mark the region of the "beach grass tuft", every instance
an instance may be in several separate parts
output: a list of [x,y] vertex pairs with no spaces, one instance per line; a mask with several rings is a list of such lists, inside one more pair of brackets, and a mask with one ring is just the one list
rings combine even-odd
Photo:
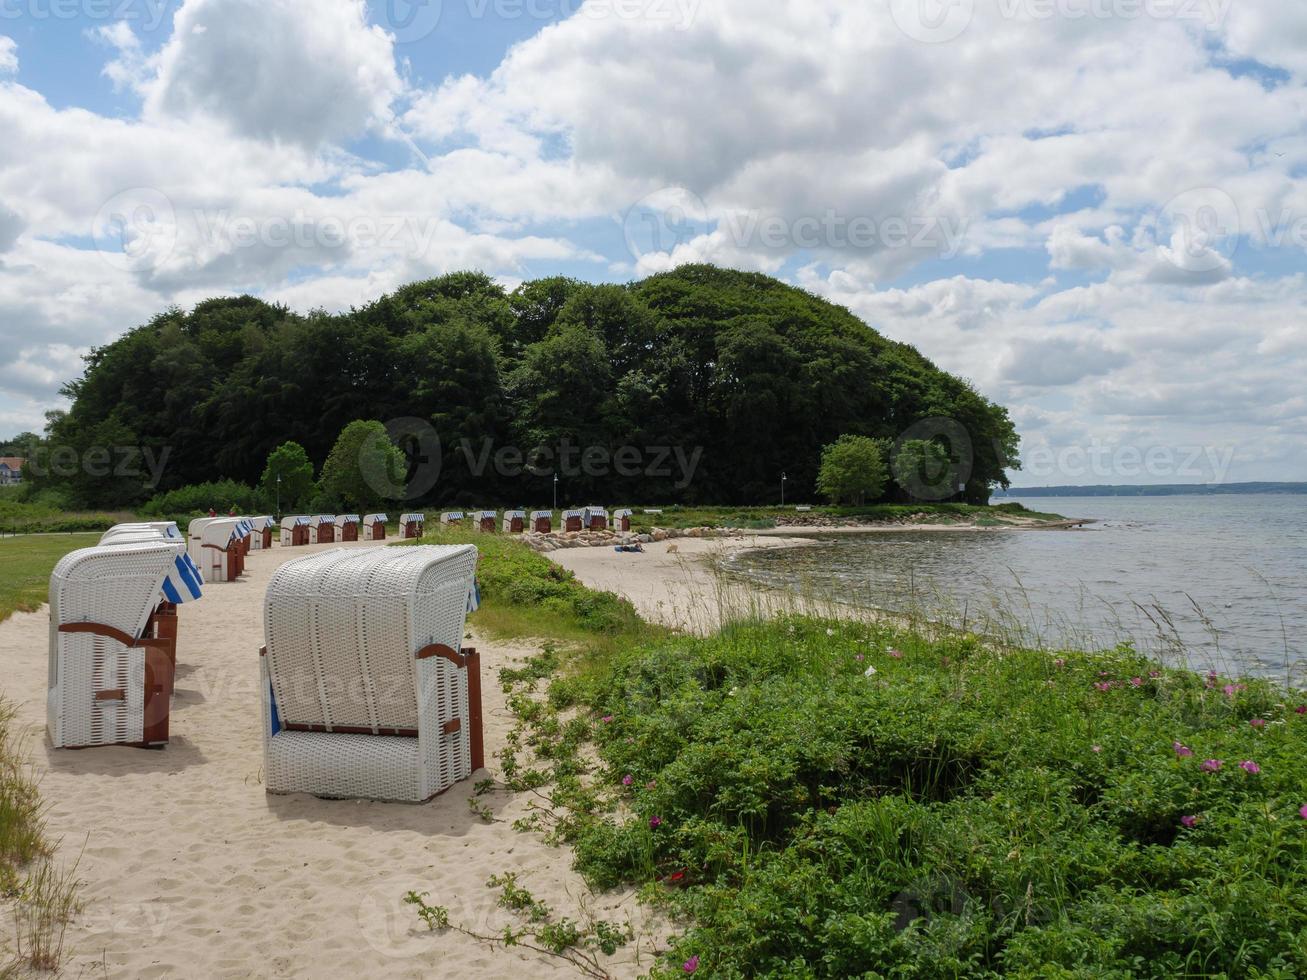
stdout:
[[8,963],[0,959],[0,977],[19,974],[21,968],[46,971],[56,970],[62,957],[64,932],[78,905],[77,864],[59,867],[52,859],[53,848],[45,834],[44,809],[38,790],[35,773],[24,752],[12,705],[0,698],[0,896],[13,906],[14,948],[8,951]]

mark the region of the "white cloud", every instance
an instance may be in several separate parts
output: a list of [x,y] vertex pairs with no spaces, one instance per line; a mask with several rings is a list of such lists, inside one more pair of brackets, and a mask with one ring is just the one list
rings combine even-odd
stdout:
[[19,66],[16,42],[8,36],[0,35],[0,74],[12,73],[17,72]]
[[391,122],[391,105],[404,89],[395,66],[392,39],[378,27],[367,24],[364,0],[187,0],[175,15],[173,36],[153,61],[155,76],[140,83],[150,117],[211,118],[226,124],[239,136],[289,142],[312,148],[328,142],[351,138]]

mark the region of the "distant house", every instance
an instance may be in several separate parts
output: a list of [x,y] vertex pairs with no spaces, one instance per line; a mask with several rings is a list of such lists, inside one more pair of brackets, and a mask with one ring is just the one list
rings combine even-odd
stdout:
[[14,457],[0,457],[0,486],[14,485],[22,482],[21,470],[26,461],[24,458]]

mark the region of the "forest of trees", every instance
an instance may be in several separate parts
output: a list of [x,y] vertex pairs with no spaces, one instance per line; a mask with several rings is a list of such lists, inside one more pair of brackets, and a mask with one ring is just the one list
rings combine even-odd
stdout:
[[[689,265],[630,285],[592,285],[565,278],[538,279],[508,293],[482,273],[464,272],[410,285],[349,313],[299,315],[249,296],[205,301],[189,313],[172,309],[88,355],[85,376],[66,385],[72,408],[52,415],[42,444],[33,447],[36,486],[56,489],[78,506],[129,506],[162,491],[221,478],[257,484],[273,449],[290,440],[301,444],[319,470],[344,426],[357,419],[408,420],[406,433],[428,422],[440,439],[399,444],[413,455],[422,503],[500,505],[549,500],[556,471],[567,500],[727,504],[773,502],[786,472],[788,500],[813,497],[822,447],[849,433],[883,440],[933,438],[968,470],[965,499],[983,503],[1017,463],[1018,438],[1005,409],[981,397],[970,384],[938,369],[910,346],[886,340],[845,309],[762,275]],[[129,446],[155,465],[157,487],[141,477],[145,466],[48,465],[58,452],[66,463]]]

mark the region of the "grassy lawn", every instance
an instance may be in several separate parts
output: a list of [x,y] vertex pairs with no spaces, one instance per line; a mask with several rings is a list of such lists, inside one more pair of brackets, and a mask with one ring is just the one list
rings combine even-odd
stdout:
[[32,535],[0,539],[0,622],[16,611],[34,611],[47,601],[50,574],[59,559],[72,550],[92,546],[101,538],[99,533]]

